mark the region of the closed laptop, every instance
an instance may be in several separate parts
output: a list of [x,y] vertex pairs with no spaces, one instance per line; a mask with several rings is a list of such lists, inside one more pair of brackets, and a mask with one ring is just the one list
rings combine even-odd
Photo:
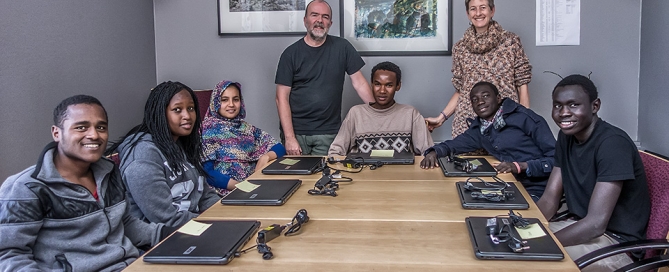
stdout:
[[303,181],[296,179],[284,180],[279,179],[275,180],[249,180],[246,181],[259,186],[248,193],[238,188],[236,188],[221,199],[221,203],[225,205],[257,205],[261,206],[266,205],[283,205],[294,193],[301,185]]
[[[476,258],[487,260],[512,260],[545,261],[556,261],[564,259],[564,254],[541,222],[535,218],[526,218],[530,224],[537,224],[537,227],[542,229],[545,235],[541,237],[528,239],[523,239],[528,243],[524,244],[528,248],[519,253],[513,252],[506,241],[495,245],[487,231],[487,217],[468,217],[465,219]],[[515,237],[520,237],[517,231],[512,226],[511,231],[514,232]]]
[[477,158],[461,158],[476,166],[476,168],[468,172],[464,170],[462,166],[454,162],[449,162],[447,157],[440,157],[439,160],[439,164],[443,172],[446,177],[491,177],[497,175],[497,171],[486,159],[481,157]]
[[281,174],[304,175],[309,175],[321,171],[324,164],[324,157],[314,156],[285,156],[275,160],[270,164],[263,169],[262,172],[264,174]]
[[249,240],[257,230],[260,225],[259,221],[227,221],[205,220],[196,220],[197,222],[211,225],[202,232],[199,236],[176,232],[151,250],[143,257],[144,262],[155,263],[182,264],[227,264],[235,257],[235,253],[239,251]]
[[393,164],[410,165],[414,164],[415,160],[415,155],[410,152],[397,152],[393,150],[383,150],[388,152],[392,152],[392,156],[385,156],[376,155],[374,152],[370,153],[362,153],[355,152],[349,153],[346,157],[346,159],[353,160],[357,163],[370,164],[385,164],[389,165]]
[[[521,193],[514,182],[505,183],[509,186],[503,190],[507,193],[503,201],[493,201],[486,199],[474,198],[471,191],[466,190],[464,186],[466,182],[457,182],[456,187],[458,191],[462,207],[466,209],[494,209],[507,210],[511,209],[518,210],[524,210],[529,209],[529,205],[527,201]],[[493,194],[500,194],[500,189],[486,186],[483,182],[471,182],[471,184],[479,188],[488,189],[486,190]],[[513,197],[508,197],[509,192]]]

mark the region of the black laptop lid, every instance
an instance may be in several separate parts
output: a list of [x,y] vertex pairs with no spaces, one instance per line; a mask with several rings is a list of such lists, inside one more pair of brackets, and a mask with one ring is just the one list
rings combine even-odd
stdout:
[[225,221],[203,220],[195,220],[199,223],[212,224],[203,232],[197,236],[176,232],[154,248],[143,257],[144,262],[154,263],[199,264],[227,264],[234,258],[234,254],[246,243],[257,230],[260,225],[259,221]]
[[481,177],[487,177],[496,176],[497,172],[493,166],[484,158],[464,158],[473,164],[478,165],[476,169],[468,173],[460,167],[454,163],[448,161],[447,157],[440,157],[439,160],[439,164],[443,172],[446,177],[472,177],[476,176]]
[[359,153],[355,152],[349,153],[346,157],[346,159],[351,159],[358,163],[373,164],[379,163],[384,164],[414,164],[415,160],[415,155],[410,152],[397,152],[393,150],[383,150],[383,152],[393,152],[393,156],[378,156],[373,153]]
[[299,188],[302,183],[302,180],[293,179],[289,180],[247,180],[249,182],[260,186],[250,192],[246,192],[237,188],[232,191],[221,199],[221,203],[227,205],[283,205],[294,192]]
[[264,174],[302,174],[307,175],[319,172],[323,164],[324,158],[316,156],[285,156],[275,160],[261,171]]
[[[550,235],[542,223],[537,218],[526,218],[530,224],[538,223],[538,226],[543,230],[546,235],[538,238],[526,239],[528,248],[521,253],[516,253],[512,251],[507,242],[501,242],[495,245],[488,234],[486,228],[488,217],[467,217],[465,220],[468,228],[475,255],[479,259],[486,259],[525,260],[555,260],[555,261],[564,259],[564,255],[556,243]],[[520,237],[514,228],[511,229],[516,237]]]
[[[529,209],[529,205],[527,201],[521,193],[514,182],[507,182],[508,187],[504,190],[507,192],[512,192],[514,197],[505,199],[504,201],[496,202],[484,199],[477,199],[471,196],[472,191],[469,191],[464,188],[465,182],[457,182],[456,187],[458,191],[462,207],[466,209],[494,209],[507,210],[511,209],[518,210],[524,210]],[[498,192],[500,189],[489,186],[487,186],[482,182],[471,182],[471,184],[479,188],[488,188],[493,192]],[[499,184],[498,182],[493,184]]]

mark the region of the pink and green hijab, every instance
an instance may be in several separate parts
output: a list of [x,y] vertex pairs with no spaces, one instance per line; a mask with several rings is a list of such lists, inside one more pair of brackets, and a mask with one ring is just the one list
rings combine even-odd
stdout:
[[[241,93],[241,84],[229,81],[221,81],[216,86],[212,93],[209,106],[202,123],[203,162],[210,161],[214,161],[214,169],[235,179],[240,181],[245,179],[253,173],[257,162],[261,156],[267,153],[278,141],[269,134],[245,121],[246,114],[244,102]],[[241,106],[239,114],[233,119],[229,119],[221,116],[218,112],[221,107],[221,95],[230,84],[235,84],[240,91]]]

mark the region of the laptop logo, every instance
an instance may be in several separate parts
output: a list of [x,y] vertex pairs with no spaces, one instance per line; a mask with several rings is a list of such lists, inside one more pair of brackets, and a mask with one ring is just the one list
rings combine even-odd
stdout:
[[252,194],[250,197],[250,199],[252,199],[256,198],[258,194],[256,193],[257,194]]
[[286,170],[291,168],[290,164],[289,166],[287,166],[283,169],[287,169]]
[[187,255],[191,253],[195,250],[197,246],[192,246],[188,248],[183,254],[183,255]]

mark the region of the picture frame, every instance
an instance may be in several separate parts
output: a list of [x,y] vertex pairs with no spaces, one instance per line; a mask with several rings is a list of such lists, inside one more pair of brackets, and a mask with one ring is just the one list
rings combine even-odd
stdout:
[[305,35],[306,31],[303,21],[306,5],[312,0],[217,0],[218,18],[218,32],[219,36],[236,35],[260,35],[264,36],[271,35]]
[[403,55],[452,55],[452,0],[340,0],[340,25],[341,37],[347,39],[358,51],[361,55],[372,56]]

